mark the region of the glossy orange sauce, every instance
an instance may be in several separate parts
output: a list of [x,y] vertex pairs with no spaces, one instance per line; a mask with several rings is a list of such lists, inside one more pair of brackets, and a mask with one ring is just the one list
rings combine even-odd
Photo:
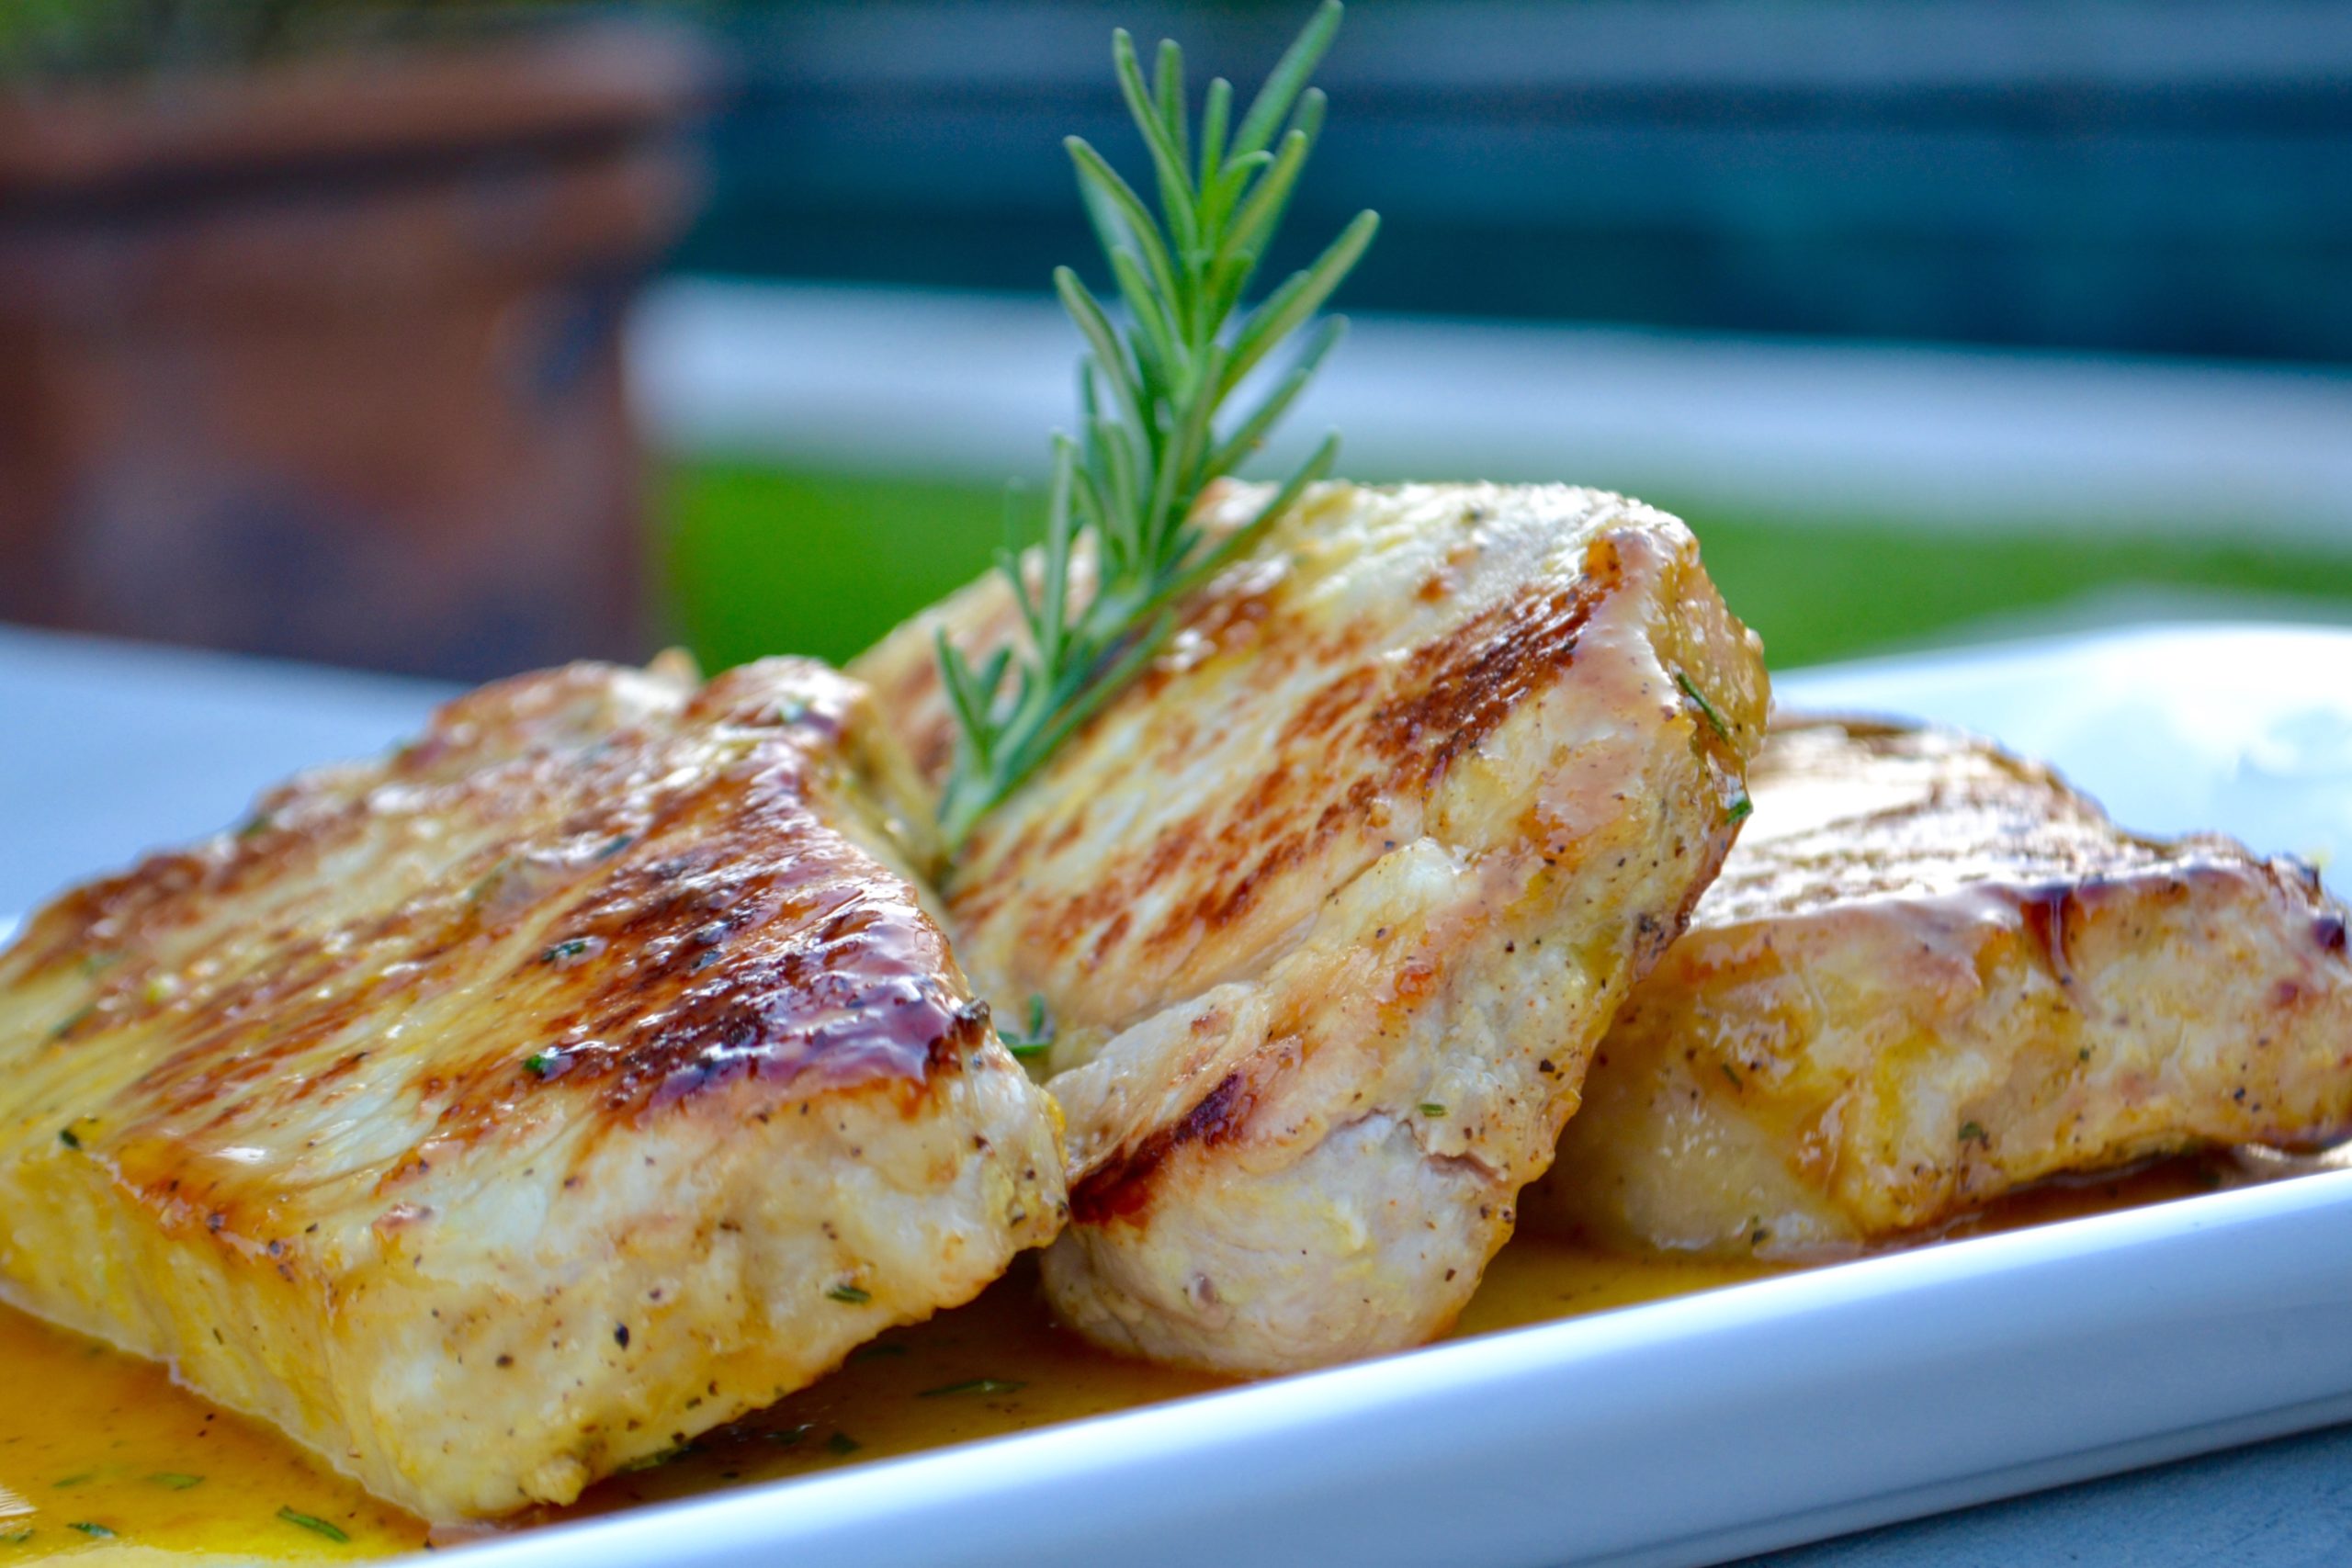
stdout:
[[[425,1526],[326,1469],[262,1426],[222,1411],[173,1383],[166,1371],[0,1308],[0,1567],[75,1554],[92,1565],[161,1561],[296,1561],[385,1556],[426,1545]],[[876,1340],[832,1376],[748,1420],[705,1436],[667,1461],[602,1482],[573,1506],[513,1521],[518,1527],[806,1474],[1212,1391],[1219,1379],[1111,1357],[1054,1326],[1040,1303],[1034,1268],[1023,1267],[967,1306]],[[1455,1334],[1481,1334],[1745,1282],[1779,1270],[1751,1263],[1615,1256],[1567,1242],[1521,1235],[1499,1253]],[[2117,1179],[2037,1190],[2010,1198],[1962,1230],[2005,1228],[2181,1196],[2216,1184],[2212,1167],[2177,1160]]]

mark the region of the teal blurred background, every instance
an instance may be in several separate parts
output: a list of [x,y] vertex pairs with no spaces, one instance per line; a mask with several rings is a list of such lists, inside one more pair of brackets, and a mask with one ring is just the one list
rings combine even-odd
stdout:
[[[1275,265],[1300,260],[1359,206],[1383,210],[1383,235],[1341,299],[1359,321],[1296,435],[1345,426],[1344,471],[1368,478],[1557,478],[1632,491],[1690,519],[1726,593],[1782,664],[2132,619],[2352,616],[2352,7],[2281,0],[1990,0],[1471,3],[1363,0],[1321,76],[1334,107]],[[1108,71],[1112,27],[1184,42],[1196,90],[1215,72],[1250,85],[1305,14],[1304,6],[1051,3],[475,5],[451,0],[24,0],[0,19],[0,63],[19,103],[262,74],[312,60],[452,53],[581,26],[630,29],[695,53],[696,82],[646,136],[691,152],[707,198],[665,238],[599,260],[561,353],[612,353],[650,450],[618,483],[644,501],[632,570],[650,591],[616,632],[601,600],[526,646],[507,610],[457,624],[428,667],[469,675],[565,652],[679,637],[715,665],[784,649],[844,658],[911,609],[982,569],[1002,531],[1009,480],[1036,475],[1079,345],[1041,304],[1055,262],[1097,270],[1058,138],[1081,131],[1126,166],[1138,156]],[[243,186],[217,168],[78,196],[11,172],[0,148],[0,234],[142,221]],[[518,143],[438,145],[435,175],[467,184],[489,245],[526,198],[497,185]],[[79,479],[61,486],[61,538],[99,529]],[[397,654],[244,638],[269,650],[398,665]],[[237,644],[242,633],[144,625],[136,613],[102,628]],[[583,156],[577,126],[527,143],[531,158]],[[502,503],[512,517],[576,503],[553,487]],[[296,576],[282,593],[333,596],[334,581]],[[423,178],[409,152],[368,177]]]
[[[1362,205],[1384,211],[1384,234],[1343,295],[1351,311],[1617,326],[1621,355],[1653,341],[1690,382],[1718,378],[1705,348],[1764,340],[1820,349],[1765,398],[1818,409],[1811,467],[1751,460],[1769,440],[1735,409],[1712,424],[1670,392],[1644,403],[1654,426],[1695,423],[1635,462],[1574,389],[1576,344],[1562,344],[1527,395],[1565,400],[1551,468],[1538,429],[1503,454],[1475,438],[1419,441],[1405,461],[1350,424],[1349,470],[1372,476],[1561,478],[1634,489],[1693,523],[1725,592],[1784,663],[2144,615],[2352,615],[2352,510],[2311,497],[2349,479],[2352,276],[2352,12],[2336,6],[2124,4],[1359,4],[1322,76],[1335,108],[1290,229],[1294,261]],[[1295,22],[1298,6],[771,6],[725,12],[743,92],[719,130],[718,200],[680,258],[700,273],[947,289],[1033,290],[1055,261],[1090,255],[1057,138],[1069,129],[1133,157],[1104,66],[1108,26],[1179,37],[1194,68],[1251,80]],[[910,474],[815,440],[735,431],[733,457],[673,470],[668,563],[684,634],[721,660],[770,647],[785,616],[795,641],[836,657],[984,564],[1004,502],[983,462],[901,458]],[[1919,343],[1962,345],[1969,400],[1888,397],[1859,421],[1848,383]],[[2116,373],[2055,399],[2084,434],[2072,451],[2035,449],[2030,428],[2085,359]],[[2249,400],[2289,389],[2309,394],[2260,451],[2230,447]],[[1907,472],[1885,456],[1939,422],[1991,423],[1975,447],[1947,442]],[[2168,392],[2166,435],[2134,445],[2135,376]],[[1381,392],[1403,404],[1445,391],[1400,374]],[[2199,372],[2267,367],[2269,383]]]

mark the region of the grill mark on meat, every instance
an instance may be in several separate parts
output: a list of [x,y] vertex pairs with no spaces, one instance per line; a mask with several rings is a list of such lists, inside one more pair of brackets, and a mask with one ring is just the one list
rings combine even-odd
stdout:
[[[1283,559],[1272,558],[1242,563],[1205,585],[1191,604],[1183,622],[1165,652],[1153,660],[1134,683],[1139,700],[1149,700],[1174,679],[1215,659],[1240,650],[1260,640],[1267,623],[1276,612],[1278,592],[1288,574]],[[1288,651],[1275,644],[1266,653],[1287,660]]]
[[2022,892],[2018,898],[2018,908],[2024,929],[2041,952],[2052,975],[2064,985],[2072,986],[2074,978],[2070,950],[2070,927],[2079,920],[2083,910],[2074,885],[2058,885]]
[[1521,704],[1571,665],[1580,634],[1595,610],[1618,588],[1623,571],[1616,539],[1605,535],[1589,545],[1579,575],[1573,583],[1546,587],[1487,609],[1442,639],[1416,650],[1399,684],[1400,695],[1373,713],[1369,725],[1371,743],[1397,767],[1400,780],[1424,787],[1441,779],[1454,761],[1474,750]]
[[[594,1097],[607,1128],[676,1108],[747,1076],[781,1099],[871,1089],[893,1094],[910,1115],[987,1036],[986,1014],[939,976],[953,973],[944,939],[894,875],[817,815],[809,746],[838,735],[851,688],[826,675],[786,714],[763,687],[722,678],[662,724],[612,728],[587,749],[551,740],[485,765],[480,736],[587,690],[569,671],[490,686],[443,708],[425,735],[354,788],[355,769],[312,774],[266,796],[252,829],[148,861],[51,905],[7,965],[17,976],[103,952],[84,1020],[93,1039],[137,1027],[163,1031],[167,1049],[127,1093],[133,1113],[87,1129],[82,1145],[175,1227],[234,1236],[266,1221],[267,1171],[195,1163],[187,1148],[307,1101],[390,1091],[435,1116],[429,1140],[387,1164],[387,1184],[519,1119],[549,1096]],[[369,1016],[415,1010],[447,993],[446,966],[514,1020],[482,1055],[436,1049],[427,1069],[334,1046]],[[286,925],[337,894],[309,864],[365,836],[401,846],[401,813],[453,826],[454,846],[417,863],[413,892],[322,926]],[[266,886],[286,877],[294,898],[260,944],[170,940],[235,886]],[[485,955],[545,929],[503,965]]]
[[1360,709],[1376,689],[1376,671],[1368,665],[1358,665],[1320,686],[1299,708],[1285,726],[1276,745],[1283,753],[1326,739],[1347,717]]
[[1211,1148],[1236,1138],[1248,1122],[1257,1102],[1257,1093],[1242,1068],[1229,1073],[1180,1120],[1158,1129],[1129,1153],[1083,1177],[1069,1193],[1072,1221],[1080,1224],[1100,1224],[1114,1218],[1138,1218],[1148,1209],[1156,1174],[1179,1149],[1191,1144]]
[[[1623,564],[1616,540],[1605,535],[1589,545],[1578,579],[1499,602],[1416,652],[1389,681],[1386,700],[1370,705],[1383,681],[1380,664],[1305,636],[1267,633],[1263,615],[1247,620],[1251,631],[1301,661],[1345,666],[1309,693],[1283,722],[1264,772],[1233,803],[1206,807],[1170,823],[1126,863],[1104,867],[1090,887],[1041,908],[1028,924],[1030,941],[1042,951],[1086,951],[1096,964],[1111,964],[1126,945],[1170,963],[1204,937],[1244,920],[1268,887],[1359,826],[1373,823],[1392,797],[1430,790],[1524,703],[1571,667],[1583,627],[1623,582]],[[1127,919],[1141,889],[1167,886],[1179,872],[1202,888],[1145,930]],[[959,919],[984,924],[1014,879],[998,874],[956,904]],[[1043,821],[1031,823],[999,864],[1027,863],[1043,836]]]

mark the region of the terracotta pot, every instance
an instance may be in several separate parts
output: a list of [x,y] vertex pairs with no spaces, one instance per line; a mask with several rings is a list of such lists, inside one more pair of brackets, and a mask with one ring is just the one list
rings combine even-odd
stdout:
[[704,182],[694,136],[711,75],[691,42],[669,32],[597,28],[442,53],[315,62],[242,76],[0,103],[0,615],[22,622],[469,679],[578,656],[634,656],[644,651],[641,460],[624,397],[618,322],[634,288],[697,209]]

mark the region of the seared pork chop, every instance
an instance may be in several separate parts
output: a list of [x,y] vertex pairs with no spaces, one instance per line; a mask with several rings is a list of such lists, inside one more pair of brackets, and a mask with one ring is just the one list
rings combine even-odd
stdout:
[[690,674],[579,666],[492,685],[444,707],[421,739],[384,761],[308,774],[266,798],[244,828],[60,897],[0,956],[0,1294],[38,1314],[172,1363],[196,1390],[273,1422],[380,1495],[436,1520],[571,1499],[588,1481],[810,1382],[877,1331],[968,1298],[1059,1225],[1065,1197],[1052,1109],[998,1041],[900,863],[887,807],[888,758],[855,685],[815,664],[778,660],[738,670],[696,691]]
[[[1049,1083],[1069,1120],[1073,1225],[1046,1255],[1044,1276],[1057,1311],[1091,1338],[1122,1349],[1242,1373],[1295,1369],[1420,1343],[1448,1325],[1511,1227],[1518,1190],[1544,1168],[1577,1098],[1589,1050],[1630,984],[1669,942],[1733,840],[1767,695],[1758,644],[1724,610],[1681,524],[1623,497],[1566,487],[1321,485],[1190,604],[1172,648],[979,827],[945,890],[958,955],[1001,1013],[1042,997],[1057,1028]],[[980,651],[1014,634],[1010,594],[989,581],[908,625],[854,666],[934,781],[951,762],[954,733],[932,654],[934,627]],[[1251,516],[1266,492],[1236,486],[1206,503],[1213,531]]]
[[2221,837],[2160,841],[2127,834],[2051,772],[1953,731],[1816,717],[1777,721],[1751,775],[1755,817],[1691,926],[1620,1015],[1602,1045],[1555,1167],[1528,1200],[1531,1223],[1574,1225],[1606,1240],[1659,1248],[1791,1258],[1833,1254],[1943,1224],[2022,1184],[2172,1152],[2249,1142],[2311,1144],[2352,1126],[2352,978],[2343,911],[2298,863],[2261,859]]

